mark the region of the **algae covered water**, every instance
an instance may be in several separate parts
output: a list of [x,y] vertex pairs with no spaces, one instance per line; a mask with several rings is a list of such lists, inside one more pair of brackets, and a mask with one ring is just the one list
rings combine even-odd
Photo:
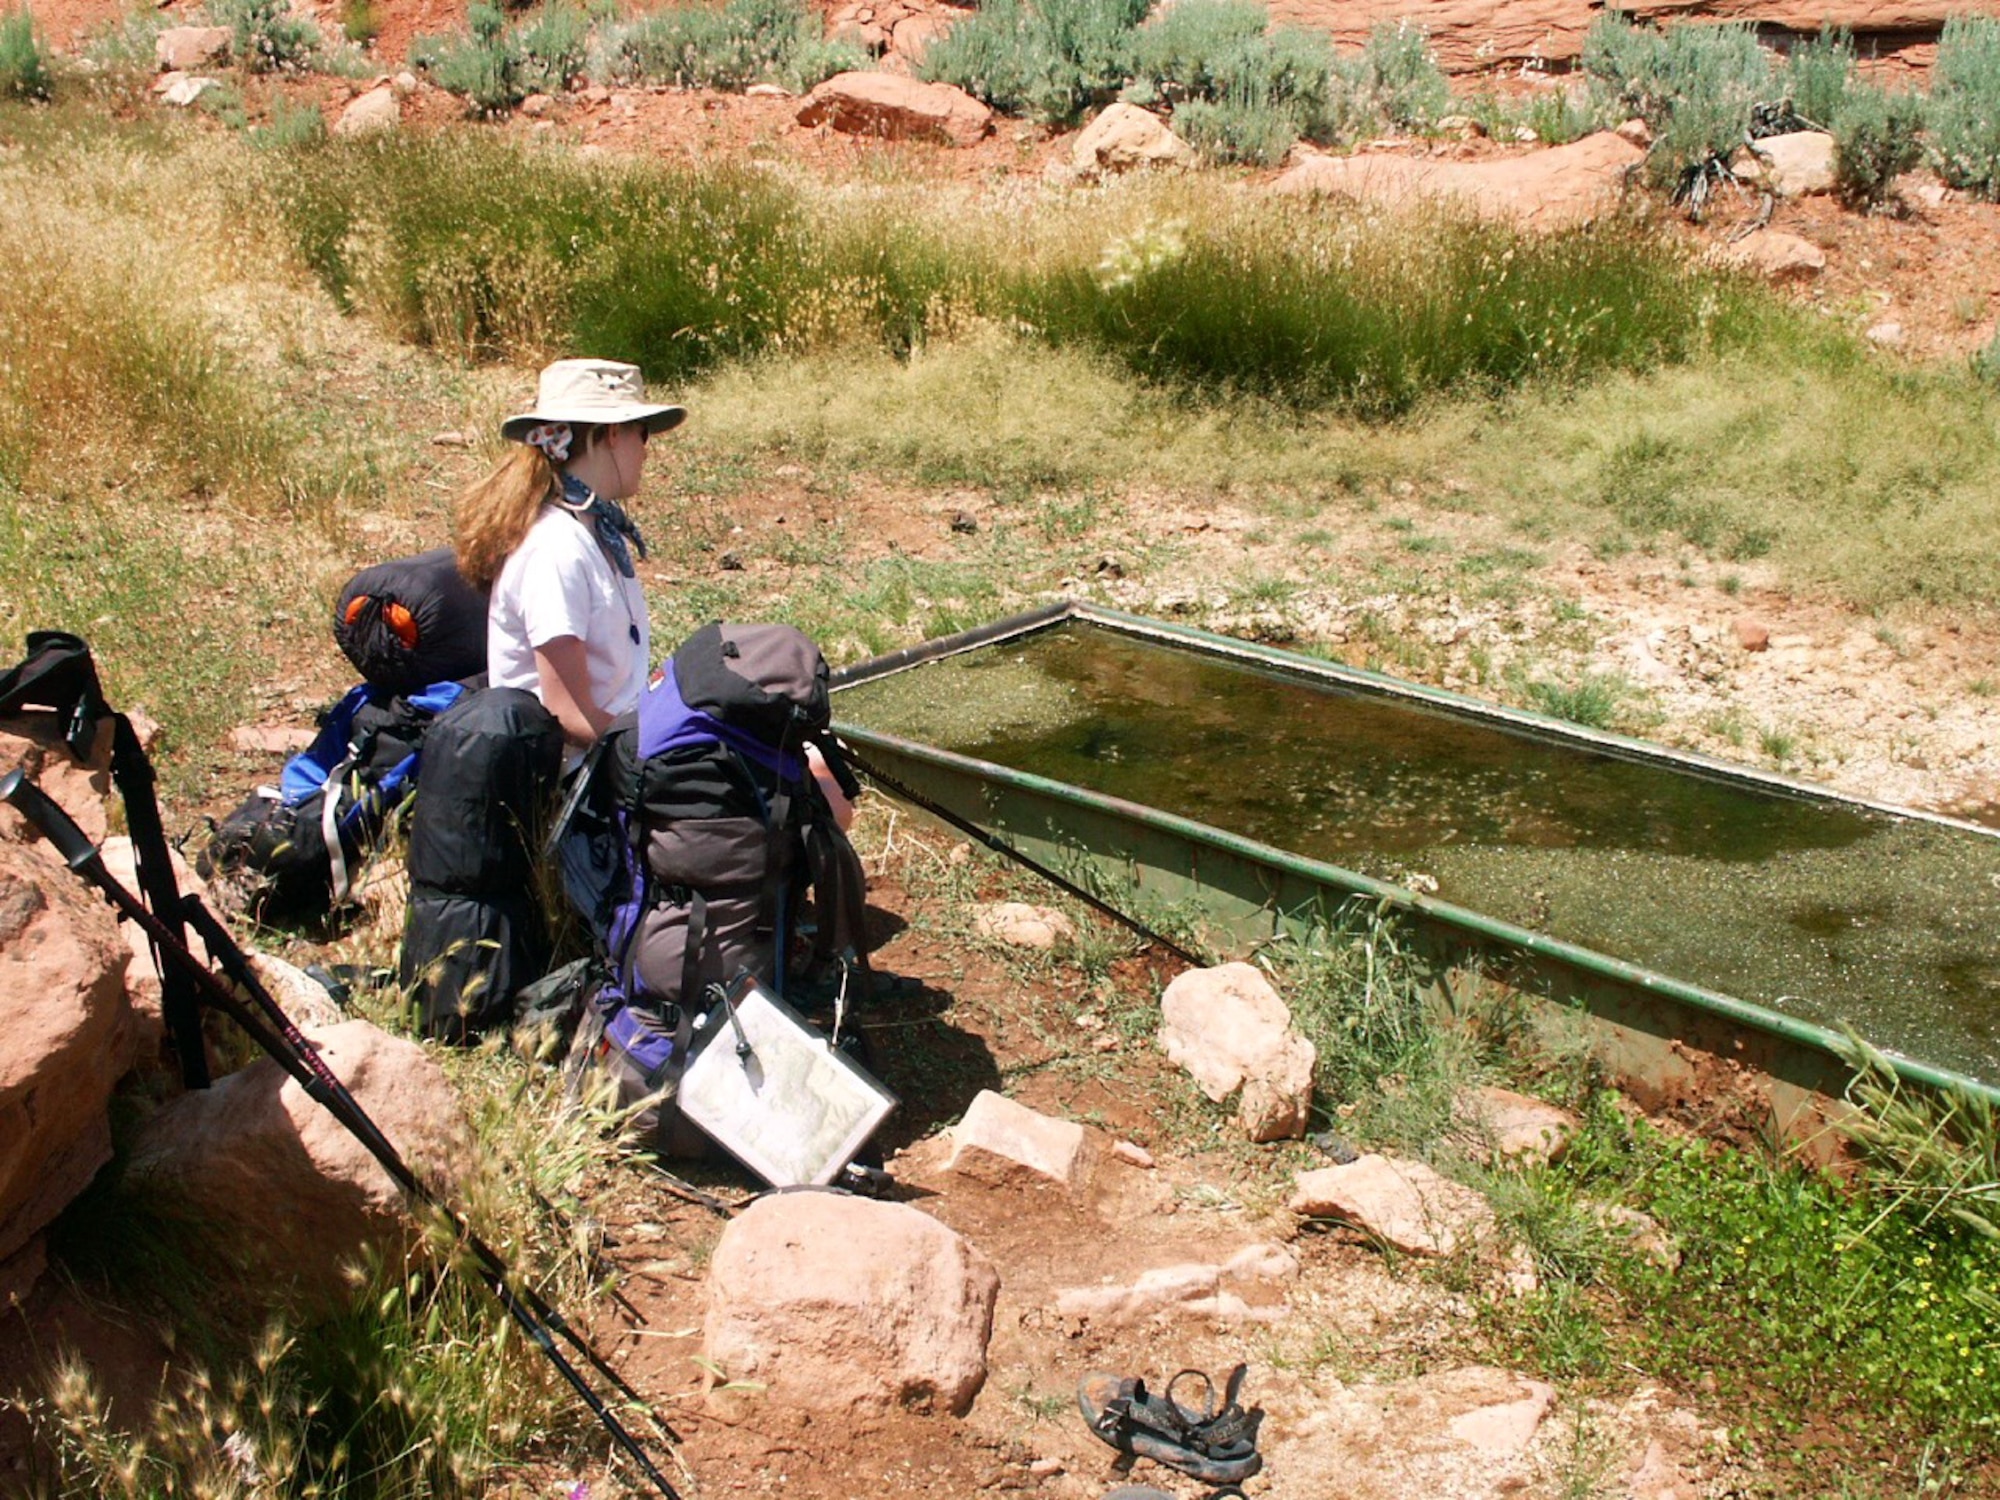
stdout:
[[1827,1026],[1850,1025],[1877,1045],[2000,1083],[2000,838],[1943,824],[1726,781],[1232,658],[1074,622],[842,690],[837,715],[858,724],[1187,817],[1279,849],[1425,890],[1463,907]]

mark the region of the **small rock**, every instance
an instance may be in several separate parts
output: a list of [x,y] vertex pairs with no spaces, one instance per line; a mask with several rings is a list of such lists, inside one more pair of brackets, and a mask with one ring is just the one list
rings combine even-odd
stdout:
[[744,92],[746,97],[784,99],[795,97],[790,91],[779,85],[767,83],[760,83],[749,86]]
[[960,1121],[948,1131],[953,1145],[946,1166],[952,1172],[992,1184],[1038,1179],[1070,1189],[1079,1184],[1086,1134],[1078,1124],[1048,1117],[989,1090],[980,1091]]
[[1305,1217],[1336,1219],[1348,1223],[1395,1249],[1411,1255],[1449,1256],[1465,1245],[1494,1235],[1498,1224],[1490,1206],[1476,1191],[1446,1179],[1422,1162],[1368,1154],[1352,1164],[1299,1173],[1289,1207]]
[[1013,901],[988,906],[979,911],[974,920],[975,934],[985,940],[1040,951],[1051,951],[1059,944],[1073,941],[1076,935],[1074,924],[1063,912]]
[[583,90],[579,96],[581,102],[592,107],[601,107],[610,103],[613,97],[610,89],[601,85],[594,85]]
[[356,137],[396,129],[401,123],[401,103],[392,87],[370,91],[357,97],[346,106],[332,128],[335,136]]
[[960,534],[976,534],[979,529],[978,519],[970,512],[962,509],[954,512],[950,520],[950,528],[952,532]]
[[1181,167],[1193,163],[1196,151],[1161,119],[1143,108],[1122,101],[1109,105],[1080,132],[1070,152],[1070,165],[1080,173],[1119,172],[1144,167]]
[[222,86],[218,79],[175,73],[164,74],[155,89],[165,104],[179,108],[191,107],[205,94]]
[[1283,1245],[1265,1242],[1247,1246],[1232,1255],[1222,1266],[1223,1275],[1230,1278],[1264,1282],[1275,1282],[1293,1279],[1300,1273],[1301,1265],[1298,1256]]
[[1816,245],[1797,235],[1766,228],[1755,231],[1725,248],[1721,256],[1726,262],[1754,272],[1771,281],[1803,280],[1818,276],[1827,264],[1825,253]]
[[468,448],[474,446],[479,439],[475,433],[465,431],[445,430],[432,435],[429,441],[434,446],[458,448]]
[[230,50],[232,34],[229,28],[217,26],[184,26],[169,28],[159,33],[155,42],[157,69],[163,72],[189,72],[217,63],[226,58]]
[[1142,1147],[1132,1142],[1120,1139],[1111,1146],[1111,1155],[1116,1159],[1143,1170],[1152,1170],[1156,1165],[1154,1157]]
[[549,95],[544,93],[533,93],[524,98],[519,105],[519,112],[524,116],[537,119],[545,117],[552,112],[556,101]]
[[1105,554],[1099,558],[1093,566],[1093,572],[1097,577],[1115,580],[1124,578],[1125,572],[1122,563],[1115,555]]
[[407,97],[415,93],[420,85],[415,73],[405,70],[395,74],[391,81],[391,87],[399,98]]
[[1292,1028],[1289,1010],[1261,972],[1249,964],[1231,963],[1208,969],[1189,970],[1176,977],[1163,992],[1159,1043],[1170,1059],[1186,1070],[1211,1099],[1219,1103],[1240,1089],[1238,1120],[1250,1140],[1264,1142],[1303,1135],[1310,1103],[1312,1073],[1317,1059],[1313,1044]]
[[316,737],[316,731],[302,726],[239,726],[231,730],[229,738],[231,748],[239,753],[289,756],[309,747]]
[[1893,321],[1887,321],[1870,326],[1866,331],[1865,336],[1870,342],[1882,347],[1900,347],[1905,341],[1905,333],[1901,323]]
[[1454,1100],[1453,1115],[1481,1136],[1480,1147],[1490,1143],[1492,1153],[1503,1159],[1524,1158],[1547,1163],[1559,1157],[1580,1124],[1576,1115],[1540,1100],[1499,1087],[1481,1087],[1467,1091]]
[[1044,1457],[1031,1461],[1027,1467],[1030,1474],[1040,1478],[1054,1477],[1065,1472],[1065,1464],[1060,1458]]
[[1738,644],[1743,651],[1760,654],[1770,647],[1770,632],[1767,626],[1749,617],[1740,617],[1733,622],[1732,628]]
[[1644,148],[1651,147],[1653,139],[1651,130],[1642,118],[1635,117],[1625,121],[1617,126],[1614,133],[1631,144]]
[[1830,134],[1816,131],[1802,131],[1761,139],[1751,143],[1750,149],[1764,165],[1765,178],[1772,191],[1782,199],[1831,192],[1835,185],[1835,140]]
[[733,572],[740,572],[745,570],[745,563],[739,554],[733,551],[726,551],[718,558],[718,566],[722,571]]

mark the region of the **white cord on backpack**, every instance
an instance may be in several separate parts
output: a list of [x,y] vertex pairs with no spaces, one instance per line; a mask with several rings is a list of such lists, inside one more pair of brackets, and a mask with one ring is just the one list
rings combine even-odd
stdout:
[[345,901],[350,893],[350,877],[339,833],[339,806],[342,781],[355,758],[350,747],[350,755],[324,783],[322,798],[321,829],[329,858],[332,896],[336,905]]
[[844,1019],[848,981],[852,969],[847,954],[843,953],[839,959],[841,967],[841,980],[835,997],[833,1026],[828,1045],[836,1050],[839,1046]]

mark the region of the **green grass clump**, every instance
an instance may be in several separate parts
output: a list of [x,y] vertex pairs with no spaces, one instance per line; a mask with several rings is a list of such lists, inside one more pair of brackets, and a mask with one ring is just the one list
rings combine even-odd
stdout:
[[1383,122],[1396,129],[1421,128],[1448,111],[1451,101],[1450,89],[1420,26],[1397,22],[1373,26],[1359,58],[1341,69],[1349,81],[1360,89]]
[[1956,15],[1947,19],[1941,35],[1926,108],[1931,155],[1942,178],[1952,185],[1988,199],[2000,197],[2000,20],[1984,15]]
[[32,14],[28,9],[22,8],[0,15],[0,99],[32,100],[49,98],[53,88],[53,64],[51,55],[36,30]]
[[317,24],[293,12],[290,0],[209,0],[209,12],[215,24],[231,28],[233,54],[240,65],[253,72],[302,71],[311,65],[323,40]]
[[1648,166],[1657,184],[1671,185],[1717,158],[1725,159],[1743,139],[1752,105],[1769,97],[1773,81],[1769,59],[1750,24],[1680,25],[1657,30],[1612,15],[1595,22],[1586,38],[1581,61],[1601,108],[1643,118],[1656,136]]
[[864,52],[854,44],[829,40],[817,15],[801,0],[729,0],[721,6],[687,5],[654,10],[613,31],[606,42],[616,77],[736,91],[760,82],[775,81],[800,92],[839,72],[868,66]]
[[1754,331],[1749,296],[1656,242],[1614,226],[1541,238],[1434,214],[1388,220],[1323,206],[1190,190],[1184,215],[1154,219],[1140,202],[1118,213],[1050,206],[1045,227],[1012,215],[976,214],[954,223],[917,198],[811,197],[767,173],[574,163],[473,137],[331,145],[287,160],[268,187],[305,260],[339,300],[377,313],[397,333],[444,347],[533,361],[565,348],[590,347],[636,360],[655,376],[676,380],[739,356],[870,343],[899,353],[968,325],[1001,321],[1048,345],[1098,351],[1150,381],[1388,415],[1452,387],[1489,389],[1677,359]]
[[1814,36],[1798,43],[1791,52],[1784,67],[1785,88],[1796,113],[1818,129],[1831,130],[1843,111],[1848,98],[1859,82],[1858,65],[1851,32],[1847,27],[1826,27]]
[[1622,705],[1632,692],[1631,684],[1618,674],[1589,672],[1571,682],[1539,677],[1527,683],[1525,691],[1530,703],[1543,713],[1584,727],[1603,730],[1612,728],[1619,717]]
[[511,25],[499,6],[475,0],[468,10],[469,36],[454,39],[422,37],[412,49],[412,62],[427,70],[439,87],[463,97],[474,114],[497,115],[513,108],[532,93],[562,91],[585,64],[590,36],[590,21],[580,10],[561,4],[548,6],[530,21]]
[[1111,101],[1129,78],[1135,29],[1151,7],[1145,0],[989,0],[975,14],[962,20],[928,46],[918,70],[923,79],[954,84],[1006,112],[1057,124],[1073,123],[1089,110]]

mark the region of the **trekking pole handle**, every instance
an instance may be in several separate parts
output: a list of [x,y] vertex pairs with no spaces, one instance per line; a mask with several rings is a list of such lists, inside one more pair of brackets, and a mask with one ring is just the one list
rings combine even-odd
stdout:
[[17,768],[0,779],[0,799],[14,806],[53,846],[72,871],[83,872],[100,859],[99,850],[73,818],[38,786],[27,778],[24,770]]

